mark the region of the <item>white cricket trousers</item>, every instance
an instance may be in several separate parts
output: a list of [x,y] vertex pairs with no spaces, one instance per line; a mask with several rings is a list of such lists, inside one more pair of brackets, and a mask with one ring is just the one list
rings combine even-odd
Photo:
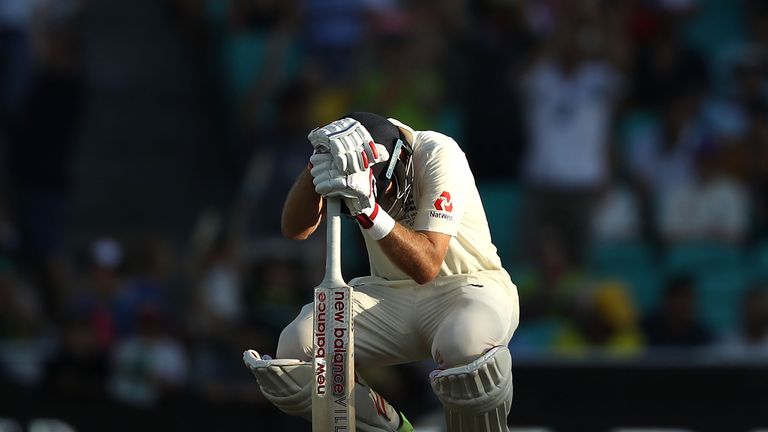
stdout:
[[[389,281],[371,276],[353,279],[350,284],[354,289],[353,301],[354,321],[354,347],[355,363],[360,367],[384,366],[422,360],[431,356],[443,369],[468,364],[492,347],[508,344],[519,322],[519,303],[517,289],[504,270],[479,272],[471,275],[444,276],[424,285],[417,285],[412,281]],[[309,360],[312,355],[313,303],[304,306],[295,320],[281,332],[276,357]]]

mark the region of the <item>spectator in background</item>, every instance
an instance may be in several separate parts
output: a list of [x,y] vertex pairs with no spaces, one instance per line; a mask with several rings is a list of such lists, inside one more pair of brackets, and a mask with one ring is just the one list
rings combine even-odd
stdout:
[[701,88],[681,83],[664,101],[659,122],[638,130],[628,138],[629,158],[627,162],[635,184],[643,192],[645,197],[653,197],[678,184],[688,182],[695,176],[695,158],[698,150],[707,145],[712,145],[710,131],[702,124],[701,105],[703,95]]
[[696,297],[694,281],[691,277],[682,275],[670,279],[666,286],[663,299],[659,309],[653,312],[642,321],[642,329],[649,347],[658,348],[668,348],[701,347],[713,341],[710,330],[696,317]]
[[0,338],[7,340],[23,340],[34,339],[43,329],[43,312],[36,287],[26,283],[17,272],[12,261],[8,258],[0,255]]
[[359,83],[353,103],[373,112],[385,113],[389,117],[408,119],[409,123],[422,130],[435,128],[437,118],[443,99],[442,77],[438,70],[441,44],[432,43],[431,34],[423,35],[417,32],[417,17],[400,10],[393,10],[383,14],[379,14],[374,21],[373,43],[364,59],[365,67],[359,78]]
[[751,196],[754,200],[754,210],[757,234],[768,238],[768,105],[755,109],[750,113],[751,119],[750,127],[743,144],[745,154],[746,178],[750,188]]
[[768,289],[763,285],[755,285],[747,291],[743,298],[740,315],[742,319],[740,327],[735,331],[727,335],[719,344],[720,351],[724,356],[742,359],[758,359],[763,362],[768,356]]
[[121,290],[115,300],[115,312],[117,336],[121,338],[132,336],[137,330],[142,311],[148,308],[152,310],[153,314],[158,314],[164,326],[174,324],[175,304],[186,305],[175,298],[176,278],[174,271],[176,269],[175,254],[172,246],[166,239],[158,237],[141,238],[135,248],[133,269],[125,284],[125,288]]
[[696,241],[711,241],[734,245],[742,244],[748,232],[749,227],[750,205],[748,190],[741,182],[725,173],[722,164],[721,151],[712,148],[699,150],[696,159],[695,173],[692,179],[675,184],[660,192],[657,220],[660,233],[666,242],[673,243]]
[[251,315],[251,320],[254,326],[264,330],[267,341],[264,342],[265,346],[276,346],[282,329],[291,322],[301,308],[299,292],[301,287],[306,286],[302,272],[297,272],[296,269],[302,267],[301,263],[296,259],[274,257],[265,259],[256,266],[256,275],[253,282],[255,286],[250,294],[248,303]]
[[[451,0],[436,2],[429,0],[415,0],[406,3],[408,12],[408,32],[413,51],[411,63],[418,67],[422,82],[419,86],[429,86],[429,92],[421,90],[421,110],[432,111],[430,121],[434,122],[431,128],[455,137],[458,141],[464,143],[465,123],[461,109],[471,109],[462,104],[462,99],[472,78],[467,77],[466,72],[470,62],[467,61],[467,43],[471,29],[472,16],[470,12],[471,4],[465,0]],[[474,61],[477,53],[472,51]]]
[[693,88],[704,88],[709,81],[707,64],[704,57],[698,52],[684,44],[680,36],[679,20],[661,11],[650,11],[646,2],[635,2],[646,11],[637,11],[632,28],[638,43],[632,73],[631,99],[637,102],[640,107],[653,109],[666,104],[669,99],[678,95],[681,86],[689,86]]
[[33,9],[36,3],[28,0],[5,0],[0,3],[0,144],[2,141],[9,115],[13,110],[24,88],[31,67],[29,34],[26,29],[31,19]]
[[[356,52],[364,35],[364,24],[365,2],[357,0],[308,0],[305,5],[306,39],[310,54],[314,61],[321,65],[322,73],[326,80],[332,84],[344,82],[351,78],[355,66]],[[386,0],[380,3],[392,4]]]
[[519,273],[514,276],[519,289],[521,302],[521,309],[526,311],[523,321],[528,321],[558,317],[565,314],[573,300],[592,288],[594,281],[577,266],[573,262],[563,238],[557,230],[549,229],[542,233],[534,251],[534,269],[530,274]]
[[509,161],[518,161],[524,140],[520,105],[518,101],[518,88],[514,85],[521,65],[532,41],[523,22],[522,4],[511,2],[486,2],[480,7],[464,56],[473,58],[471,62],[464,62],[466,73],[463,107],[463,113],[466,124],[466,152],[471,162],[479,164],[484,168],[476,174],[477,179],[509,179],[517,176],[518,166],[510,166]]
[[109,390],[112,396],[120,402],[134,406],[147,407],[155,405],[165,397],[181,390],[187,382],[189,367],[185,349],[179,341],[171,335],[162,314],[150,305],[145,305],[139,312],[137,334],[118,343],[113,352]]
[[[72,294],[67,307],[69,315],[78,316],[86,320],[94,334],[96,343],[101,350],[106,352],[111,347],[117,336],[117,325],[115,313],[116,299],[122,295],[122,291],[126,288],[122,275],[123,257],[122,245],[112,238],[101,238],[92,243],[89,250],[87,279],[81,291]],[[74,328],[72,330],[77,332],[79,323],[72,323]]]
[[232,50],[229,52],[234,81],[241,88],[233,95],[236,102],[241,95],[246,95],[243,119],[245,128],[264,127],[264,121],[272,121],[272,103],[276,91],[296,77],[303,55],[297,28],[298,22],[298,2],[294,0],[264,0],[260,1],[234,0],[231,3],[230,17]]
[[706,120],[711,126],[718,139],[722,141],[724,145],[732,150],[738,150],[738,145],[747,133],[752,121],[751,113],[768,105],[768,88],[764,75],[768,52],[761,48],[753,45],[748,45],[735,50],[734,58],[728,68],[729,72],[724,96],[712,98],[705,106],[704,113]]
[[247,375],[243,375],[239,367],[240,358],[232,354],[238,352],[242,346],[262,340],[260,329],[245,329],[248,310],[245,297],[245,278],[243,274],[246,263],[238,253],[237,248],[222,235],[218,235],[211,244],[203,247],[200,262],[189,263],[192,274],[193,297],[191,306],[186,315],[192,338],[190,348],[193,383],[205,398],[218,401],[242,398],[252,399],[255,395],[252,387],[248,386]]
[[79,31],[82,5],[79,0],[42,2],[36,11],[32,34],[34,68],[10,120],[7,157],[9,201],[12,221],[17,225],[20,237],[20,251],[42,290],[48,313],[54,314],[65,289],[63,250],[63,231],[66,221],[70,182],[71,161],[83,112],[84,88],[80,59],[82,49]]
[[612,354],[623,355],[637,353],[644,344],[644,338],[639,329],[636,311],[632,303],[626,287],[622,283],[613,281],[604,281],[597,284],[594,289],[585,291],[575,298],[569,312],[570,319],[568,323],[556,337],[554,341],[554,348],[560,352],[567,354],[583,353],[592,348],[603,349]]
[[558,230],[563,237],[574,262],[580,263],[589,238],[588,228],[598,191],[609,179],[609,134],[615,107],[621,92],[622,80],[620,72],[609,62],[594,55],[603,41],[596,29],[565,24],[555,40],[555,52],[542,58],[528,70],[521,82],[527,127],[528,145],[523,161],[524,184],[528,191],[527,209],[531,212],[528,216],[533,243],[539,229],[549,227]]
[[4,375],[7,380],[23,386],[31,387],[39,383],[44,377],[44,363],[51,347],[51,340],[46,334],[46,325],[43,307],[37,288],[33,285],[26,282],[10,260],[0,255],[0,375]]
[[632,189],[619,184],[613,184],[600,194],[600,197],[596,205],[591,227],[593,243],[610,243],[636,240],[640,238],[642,228],[640,203]]
[[241,264],[237,261],[234,250],[224,241],[220,241],[213,245],[203,261],[199,279],[196,283],[197,287],[194,302],[195,311],[192,317],[192,325],[199,337],[224,338],[235,328],[240,324],[244,316],[243,303],[243,282],[241,276]]
[[280,227],[281,215],[284,199],[294,182],[296,174],[306,167],[307,156],[311,150],[306,137],[308,132],[312,127],[308,117],[308,103],[311,96],[309,88],[303,84],[297,82],[282,90],[278,95],[276,101],[276,121],[264,129],[263,133],[253,145],[252,152],[241,186],[234,226],[241,238],[257,241],[276,237],[280,237]]
[[213,15],[214,30],[221,30],[223,34],[214,41],[218,43],[215,49],[219,61],[221,85],[227,105],[225,119],[230,122],[235,158],[242,158],[242,143],[274,119],[272,103],[275,92],[295,78],[303,61],[303,52],[298,28],[298,2],[294,0],[266,0],[260,1],[233,0],[208,2],[206,10]]
[[[764,28],[768,20],[768,3],[761,1],[747,1],[742,5],[747,31],[751,37],[728,47],[722,60],[726,74],[725,93],[711,102],[707,120],[715,125],[720,137],[726,145],[725,162],[730,173],[748,182],[755,188],[758,173],[766,171],[766,153],[761,149],[768,115],[768,31]],[[752,190],[758,202],[765,194],[759,190]]]
[[47,397],[55,398],[65,398],[81,401],[100,401],[106,394],[106,381],[108,368],[107,353],[103,348],[102,343],[99,339],[98,329],[93,328],[87,316],[79,316],[76,312],[62,322],[59,345],[47,365],[44,384]]
[[755,225],[758,235],[768,234],[768,181],[768,81],[765,74],[768,69],[768,47],[748,46],[734,67],[733,90],[726,99],[714,104],[710,117],[718,124],[724,124],[719,128],[723,131],[725,146],[723,153],[723,168],[731,175],[745,182],[749,188],[754,205]]
[[700,148],[712,145],[712,136],[701,117],[702,89],[695,84],[681,83],[679,87],[670,90],[669,98],[664,101],[660,111],[660,118],[634,130],[627,138],[624,165],[628,168],[631,184],[638,195],[644,222],[643,231],[652,241],[658,241],[660,236],[657,224],[656,211],[661,196],[676,185],[690,183],[695,175],[695,157]]

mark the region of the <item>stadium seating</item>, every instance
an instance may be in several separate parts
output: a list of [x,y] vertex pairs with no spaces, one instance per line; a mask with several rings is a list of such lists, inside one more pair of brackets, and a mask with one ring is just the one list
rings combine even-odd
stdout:
[[700,273],[696,276],[699,314],[707,325],[717,332],[723,332],[733,328],[739,324],[740,308],[742,299],[747,286],[747,274],[739,268],[731,268],[729,269],[714,269],[710,271]]
[[596,245],[593,247],[589,257],[591,267],[600,272],[609,271],[616,268],[635,267],[647,267],[653,265],[653,256],[651,248],[643,242],[619,242],[617,243],[605,243]]
[[756,280],[768,282],[768,241],[765,241],[756,247],[750,258],[751,276]]
[[[672,247],[663,252],[659,263],[648,244],[637,242],[594,245],[588,263],[597,276],[622,280],[630,286],[633,298],[641,312],[650,312],[661,299],[665,280],[676,275],[690,275],[696,282],[698,309],[700,315],[708,326],[719,331],[724,331],[732,328],[738,324],[740,302],[750,278],[743,251],[739,249],[715,244],[688,244]],[[768,247],[758,249],[750,260],[752,269],[762,269],[768,276]]]
[[713,269],[728,269],[739,268],[743,265],[744,255],[741,249],[723,245],[706,243],[690,243],[668,248],[664,255],[664,268],[668,275],[680,273],[698,274],[703,271],[709,271]]
[[748,278],[745,255],[741,249],[728,246],[715,244],[703,243],[699,244],[687,244],[669,248],[664,254],[663,265],[667,276],[682,274],[690,275],[696,279],[699,312],[707,324],[719,331],[730,329],[737,325],[739,304],[747,284]]
[[629,285],[635,305],[642,311],[647,311],[653,308],[659,299],[663,283],[663,278],[656,265],[652,249],[646,244],[641,242],[620,242],[618,243],[604,243],[593,246],[589,258],[589,265],[596,275],[603,278],[615,278],[623,281]]
[[516,354],[522,354],[533,353],[550,348],[554,342],[558,334],[563,331],[563,321],[553,318],[545,318],[521,324],[510,343],[510,349]]

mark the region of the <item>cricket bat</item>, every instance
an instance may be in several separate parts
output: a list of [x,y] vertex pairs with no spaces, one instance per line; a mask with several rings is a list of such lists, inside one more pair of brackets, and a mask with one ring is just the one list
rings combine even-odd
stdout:
[[325,274],[321,283],[314,290],[313,337],[313,360],[314,376],[312,400],[312,432],[355,432],[354,384],[354,331],[352,319],[352,288],[345,283],[341,271],[341,229],[340,198],[326,198],[326,209],[327,237]]

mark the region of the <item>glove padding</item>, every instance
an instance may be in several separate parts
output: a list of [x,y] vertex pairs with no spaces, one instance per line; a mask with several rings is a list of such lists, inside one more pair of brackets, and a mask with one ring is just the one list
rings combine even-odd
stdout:
[[373,164],[387,160],[389,155],[385,147],[379,144],[374,143],[369,132],[357,120],[350,118],[344,118],[333,122],[321,128],[314,129],[307,137],[317,153],[330,153],[333,157],[333,162],[336,168],[341,172],[349,175],[367,170]]
[[312,165],[311,173],[316,192],[324,197],[342,197],[351,214],[356,215],[367,209],[374,207],[376,196],[375,179],[370,169],[347,175],[339,171],[333,164],[333,157],[328,153],[315,153],[309,158]]

